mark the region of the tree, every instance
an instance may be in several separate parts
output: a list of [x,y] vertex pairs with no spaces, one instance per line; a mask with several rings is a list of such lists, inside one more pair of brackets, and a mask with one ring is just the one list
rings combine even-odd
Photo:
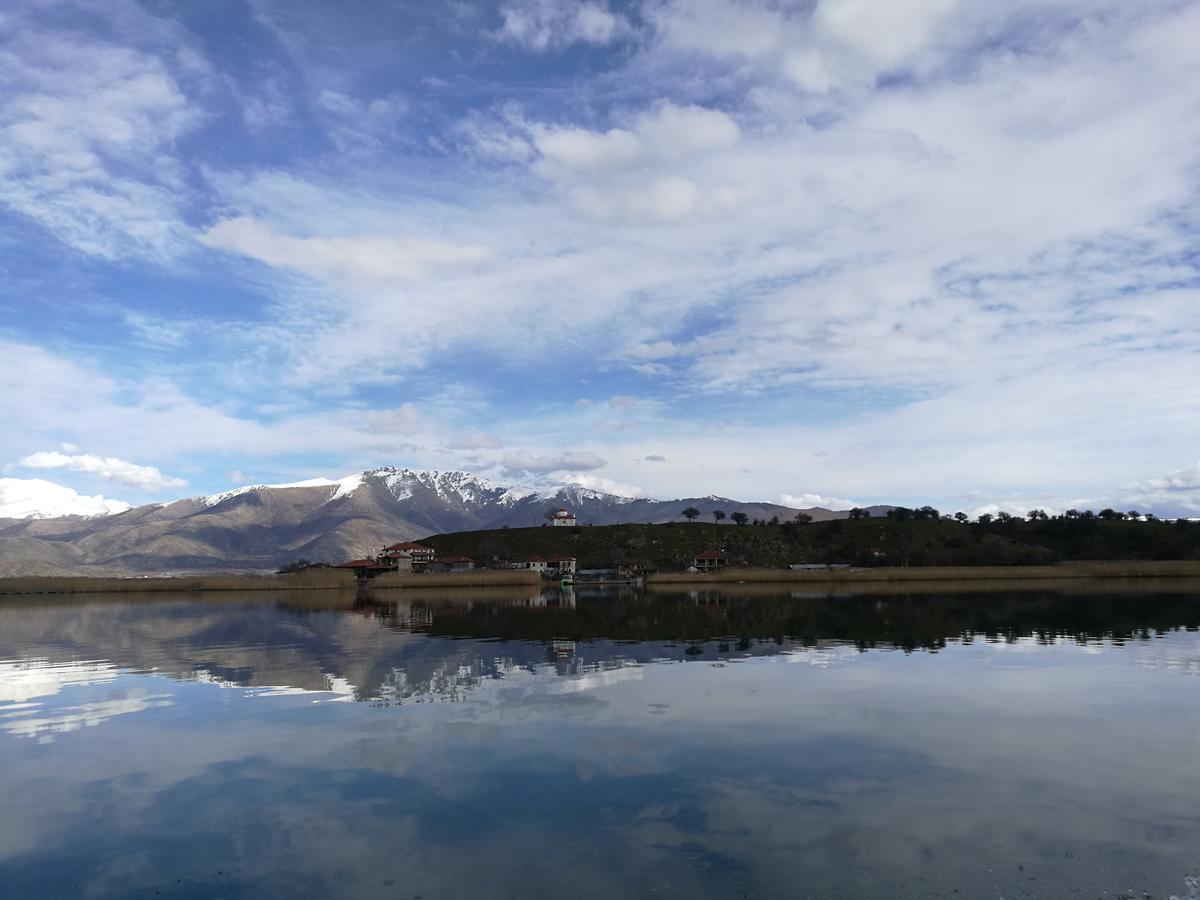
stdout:
[[992,514],[985,513],[980,515],[977,520],[979,524],[986,525],[990,524],[994,518]]
[[723,520],[726,518],[726,513],[722,510],[713,510],[712,514],[715,524],[719,524]]
[[812,522],[812,515],[804,512],[800,512],[794,517],[793,521],[798,524],[806,524]]
[[954,514],[953,519],[960,523],[964,523],[968,521],[969,517],[966,513],[961,511]]
[[690,522],[699,516],[701,512],[696,508],[690,506],[681,511],[681,515]]
[[775,526],[779,525],[780,521],[778,515],[773,515],[768,524]]
[[1047,513],[1041,508],[1030,510],[1027,514],[1027,518],[1031,521],[1046,521],[1049,517]]
[[742,512],[735,512],[730,515],[730,519],[738,526],[744,526],[748,520],[748,516]]

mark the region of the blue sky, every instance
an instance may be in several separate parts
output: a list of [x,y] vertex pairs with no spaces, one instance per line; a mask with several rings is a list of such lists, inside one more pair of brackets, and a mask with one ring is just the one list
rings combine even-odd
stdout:
[[1200,254],[1200,4],[1178,2],[893,0],[558,2],[363,4],[38,2],[6,4],[0,21],[0,473],[10,495],[34,478],[133,504],[388,465],[461,469],[542,486],[573,482],[629,494],[667,497],[712,494],[806,504],[901,502],[971,510],[1111,505],[1200,514]]

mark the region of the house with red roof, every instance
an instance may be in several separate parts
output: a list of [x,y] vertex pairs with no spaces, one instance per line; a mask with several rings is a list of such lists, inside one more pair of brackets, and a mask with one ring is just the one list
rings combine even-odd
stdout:
[[703,572],[715,572],[727,565],[727,559],[722,551],[711,550],[702,552],[696,555],[693,560],[692,566],[696,571]]
[[430,567],[431,569],[444,572],[465,572],[474,570],[475,566],[475,562],[473,558],[462,556],[449,555],[438,557]]
[[576,558],[567,556],[554,556],[546,560],[548,570],[554,571],[560,574],[574,574],[576,571]]

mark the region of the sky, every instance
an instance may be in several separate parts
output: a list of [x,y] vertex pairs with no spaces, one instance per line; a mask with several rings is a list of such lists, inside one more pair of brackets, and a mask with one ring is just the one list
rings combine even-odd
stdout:
[[1115,507],[1200,515],[1200,3],[1171,0],[804,0],[633,0],[359,3],[16,0],[0,12],[0,502],[38,485],[135,504],[391,466],[464,470],[542,488],[571,482],[635,497],[723,496],[800,506],[894,503],[976,511]]

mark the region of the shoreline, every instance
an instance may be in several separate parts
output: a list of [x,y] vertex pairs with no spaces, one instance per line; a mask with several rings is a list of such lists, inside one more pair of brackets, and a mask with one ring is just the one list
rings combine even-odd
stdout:
[[1122,578],[1127,579],[1158,578],[1200,578],[1200,561],[1184,560],[1163,561],[1104,561],[1068,562],[1047,566],[911,567],[887,567],[816,570],[744,569],[727,568],[715,573],[661,573],[645,576],[645,587],[665,585],[802,584],[829,584],[841,586],[858,584],[956,581],[965,582],[1022,581],[1058,581],[1072,579]]
[[[740,568],[705,574],[681,572],[657,573],[646,576],[642,582],[647,589],[752,586],[826,586],[838,589],[872,586],[956,585],[965,588],[1036,583],[1043,587],[1078,580],[1142,581],[1148,579],[1200,579],[1200,561],[1174,560],[1166,561],[1108,561],[1070,562],[1049,566],[912,567],[859,568],[799,571],[758,568]],[[360,586],[349,570],[324,569],[281,575],[272,574],[153,576],[36,576],[0,578],[0,596],[81,594],[94,593],[160,593],[300,591],[305,592],[356,591]],[[541,588],[544,582],[537,573],[513,570],[482,571],[461,573],[384,573],[360,585],[368,591],[471,589],[503,587]]]

